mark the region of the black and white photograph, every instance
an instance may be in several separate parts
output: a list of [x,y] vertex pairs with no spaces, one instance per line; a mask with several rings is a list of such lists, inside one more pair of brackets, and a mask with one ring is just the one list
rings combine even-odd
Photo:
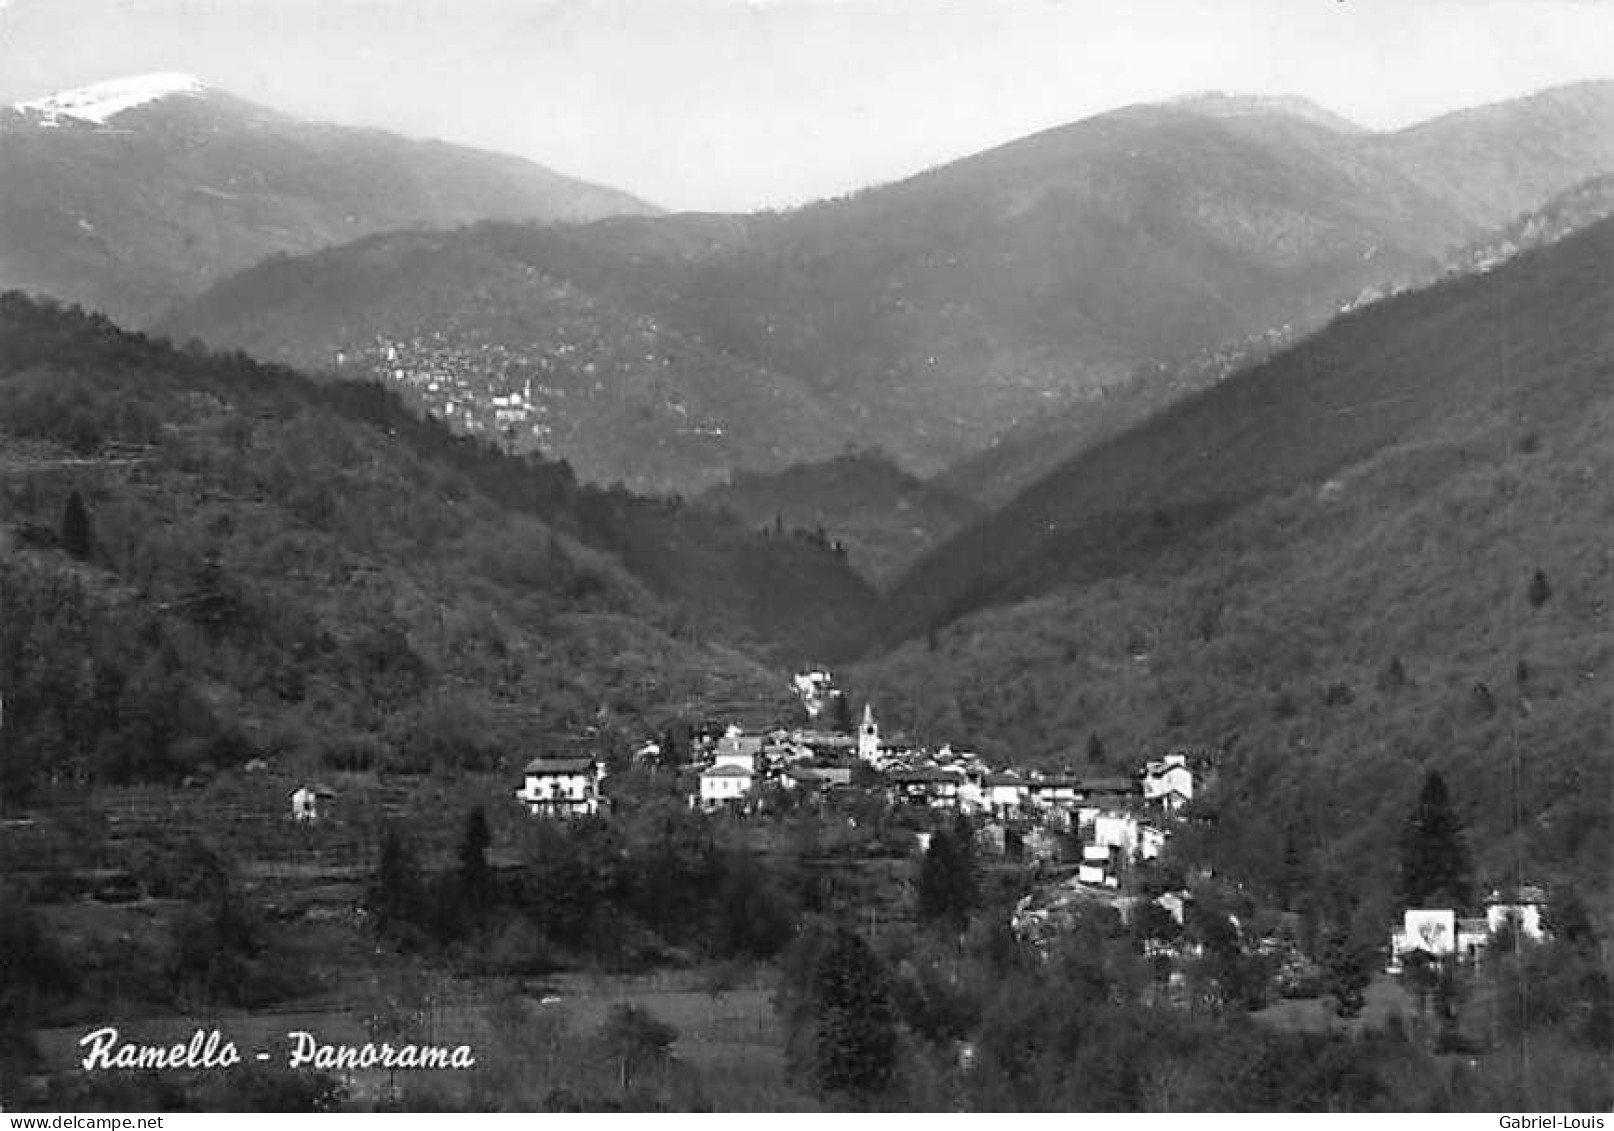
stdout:
[[0,0],[0,1108],[13,1128],[158,1128],[181,1113],[1356,1113],[1492,1113],[1462,1126],[1598,1131],[1614,1107],[1614,4],[1603,0]]

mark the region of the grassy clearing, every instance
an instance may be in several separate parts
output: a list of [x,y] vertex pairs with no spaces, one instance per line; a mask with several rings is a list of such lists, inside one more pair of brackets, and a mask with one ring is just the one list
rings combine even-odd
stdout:
[[1380,972],[1366,988],[1364,1008],[1356,1018],[1342,1019],[1335,1013],[1333,998],[1326,996],[1308,999],[1282,999],[1251,1015],[1256,1019],[1287,1031],[1321,1033],[1333,1031],[1354,1033],[1381,1028],[1395,1015],[1409,1016],[1417,1007],[1396,978]]
[[583,1033],[598,1030],[614,1007],[625,1004],[639,1006],[679,1031],[673,1055],[699,1072],[707,1095],[717,1110],[748,1110],[790,1102],[793,1106],[808,1102],[805,1097],[791,1097],[786,1081],[783,1034],[773,1010],[771,980],[757,979],[736,988],[716,991],[707,971],[684,971],[642,977],[586,975],[566,975],[555,980],[555,1000],[539,1007],[560,1014],[570,1028]]

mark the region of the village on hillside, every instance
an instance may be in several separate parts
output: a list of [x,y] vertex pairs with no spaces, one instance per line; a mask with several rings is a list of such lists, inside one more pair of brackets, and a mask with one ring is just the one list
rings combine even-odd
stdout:
[[[866,703],[854,727],[849,698],[826,669],[814,669],[791,678],[808,724],[750,731],[734,724],[696,734],[687,770],[695,787],[687,799],[691,808],[756,818],[784,805],[822,806],[838,797],[875,796],[897,811],[949,819],[969,831],[973,849],[985,858],[1032,864],[1045,879],[1017,902],[1010,923],[1016,936],[1037,945],[1060,935],[1084,906],[1106,905],[1131,923],[1141,914],[1168,916],[1178,929],[1150,949],[1150,957],[1176,964],[1201,957],[1200,944],[1188,944],[1181,930],[1194,899],[1183,876],[1164,883],[1158,865],[1177,828],[1191,818],[1190,804],[1215,783],[1217,750],[1208,746],[1180,746],[1148,758],[1132,773],[1047,772],[1034,768],[990,765],[980,754],[945,743],[936,749],[883,733],[873,705]],[[1545,891],[1533,884],[1493,889],[1484,901],[1484,916],[1470,917],[1451,907],[1405,908],[1401,923],[1389,925],[1386,974],[1441,961],[1475,964],[1498,936],[1544,940]],[[526,763],[516,798],[535,817],[565,818],[600,814],[610,805],[601,788],[606,762],[587,756],[540,756]],[[1323,973],[1301,944],[1298,915],[1276,912],[1255,933],[1233,919],[1240,946],[1269,959],[1278,993],[1299,996],[1315,990]],[[636,764],[664,766],[662,744],[651,739],[634,751]],[[912,851],[924,856],[935,833],[916,828]]]

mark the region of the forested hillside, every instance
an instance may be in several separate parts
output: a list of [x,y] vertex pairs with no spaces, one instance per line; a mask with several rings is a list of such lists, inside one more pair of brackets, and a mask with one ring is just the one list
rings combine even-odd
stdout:
[[795,535],[765,536],[708,511],[578,486],[565,465],[509,458],[415,416],[389,393],[366,385],[325,386],[236,357],[183,354],[94,317],[9,295],[0,300],[0,485],[5,624],[0,659],[12,790],[63,778],[170,778],[262,755],[337,766],[494,765],[587,734],[620,742],[696,705],[777,703],[783,681],[751,656],[821,655],[862,625],[874,597],[832,548]]
[[962,734],[978,746],[1059,764],[1097,755],[1117,768],[1177,742],[1216,751],[1218,781],[1200,820],[1208,854],[1277,894],[1286,885],[1337,886],[1387,901],[1394,873],[1389,846],[1425,769],[1440,768],[1457,798],[1481,875],[1500,882],[1516,873],[1608,893],[1614,788],[1609,758],[1614,571],[1607,531],[1614,508],[1614,375],[1614,224],[1607,223],[1492,272],[1380,304],[1069,465],[1012,509],[944,550],[908,582],[914,595],[935,592],[944,568],[976,567],[991,584],[951,588],[985,603],[1025,592],[1036,598],[939,624],[859,673],[890,720],[928,733]]
[[[305,257],[271,259],[222,283],[158,328],[179,340],[194,336],[297,368],[389,383],[416,405],[464,431],[481,433],[509,448],[564,456],[586,480],[645,490],[697,490],[720,482],[735,467],[774,469],[836,453],[856,432],[854,419],[829,411],[798,379],[714,347],[694,328],[594,276],[580,260],[577,233],[507,224],[484,224],[453,232],[393,232]],[[494,404],[515,408],[502,419]]]
[[1263,497],[1319,483],[1330,474],[1446,419],[1487,412],[1511,418],[1520,433],[1564,427],[1587,402],[1606,391],[1605,363],[1614,338],[1608,303],[1614,291],[1614,223],[1605,220],[1557,244],[1519,256],[1491,273],[1458,278],[1365,307],[1269,360],[1188,398],[1067,462],[997,511],[920,561],[896,590],[898,629],[912,633],[982,607],[1128,572],[1171,552],[1186,552],[1200,533]]
[[[1265,359],[1302,336],[1298,328],[1276,329],[1175,364],[1143,367],[1118,384],[1024,420],[995,439],[989,447],[957,463],[936,477],[937,484],[994,505],[1001,505],[1067,460],[1135,425],[1179,399]],[[1523,252],[1549,245],[1614,214],[1614,175],[1599,175],[1577,184],[1444,257],[1422,277],[1405,280],[1389,290],[1401,291],[1424,288],[1444,278],[1487,271]],[[1360,306],[1383,297],[1385,291],[1370,287],[1354,304]]]
[[852,566],[878,586],[891,582],[926,549],[949,536],[982,512],[968,496],[907,473],[879,452],[852,452],[822,462],[794,465],[771,475],[741,472],[700,496],[701,503],[728,510],[752,525],[823,530],[826,538],[844,545]]

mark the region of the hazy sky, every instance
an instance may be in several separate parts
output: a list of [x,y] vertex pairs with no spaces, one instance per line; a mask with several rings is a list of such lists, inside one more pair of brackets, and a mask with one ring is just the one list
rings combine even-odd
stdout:
[[233,93],[308,117],[372,125],[519,153],[565,172],[615,185],[675,208],[728,209],[786,205],[891,178],[1118,105],[1205,89],[1302,93],[1364,124],[1386,129],[1456,108],[1580,79],[1614,77],[1614,0],[619,0],[0,0],[0,102],[32,97],[96,80],[149,71],[187,71]]

